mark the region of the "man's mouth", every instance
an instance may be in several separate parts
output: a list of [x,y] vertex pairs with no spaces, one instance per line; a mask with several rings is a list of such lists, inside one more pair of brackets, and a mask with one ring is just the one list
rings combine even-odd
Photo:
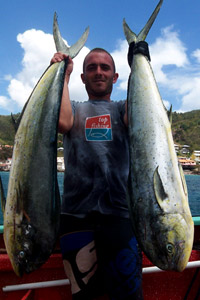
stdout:
[[93,81],[95,82],[106,82],[102,79],[97,79],[95,80]]

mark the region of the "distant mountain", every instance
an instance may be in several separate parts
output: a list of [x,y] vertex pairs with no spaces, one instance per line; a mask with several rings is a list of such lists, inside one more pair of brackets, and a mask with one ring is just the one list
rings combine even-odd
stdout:
[[[15,129],[13,123],[11,115],[0,115],[0,155],[0,160],[3,159],[3,160],[8,158],[11,157],[12,153],[11,149],[5,147],[1,147],[2,146],[6,145],[10,145],[13,146],[14,144]],[[60,146],[61,148],[63,144],[62,141],[62,136],[60,133],[58,136],[58,149]],[[19,118],[20,114],[17,114],[13,115],[14,119],[16,120]],[[62,152],[58,152],[58,156],[63,156],[63,152],[61,151]]]
[[200,150],[200,110],[194,110],[194,111],[183,113],[178,113],[174,112],[172,116],[172,127],[173,135],[175,143],[182,145],[186,145],[185,144],[190,146],[190,153],[191,153],[195,150]]
[[[200,110],[195,110],[190,112],[182,113],[172,112],[172,130],[175,143],[179,145],[184,145],[186,144],[190,146],[190,154],[194,150],[200,150]],[[14,138],[15,132],[11,117],[10,115],[5,116],[0,114],[0,145],[14,145]],[[58,140],[58,146],[61,147],[62,145],[62,137],[63,136],[59,135]],[[16,118],[19,118],[19,114],[13,116]]]
[[[13,122],[11,116],[12,115],[0,115],[0,144],[3,145],[13,145],[14,141],[15,130],[14,127]],[[13,116],[16,118],[20,117],[19,116],[19,114]]]

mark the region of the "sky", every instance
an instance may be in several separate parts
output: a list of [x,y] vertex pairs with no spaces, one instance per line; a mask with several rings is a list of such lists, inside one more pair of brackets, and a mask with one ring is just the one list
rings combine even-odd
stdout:
[[[46,0],[9,0],[5,1],[0,0],[1,7],[0,30],[0,55],[1,59],[0,76],[0,115],[7,115],[20,112],[38,80],[48,66],[56,50],[54,44],[52,33],[54,11],[58,16],[58,22],[61,34],[69,46],[77,41],[88,26],[90,27],[90,33],[85,45],[74,61],[74,68],[70,81],[70,96],[72,100],[82,101],[87,100],[87,95],[80,78],[83,60],[86,54],[94,47],[103,47],[112,54],[115,61],[119,78],[113,89],[112,100],[126,99],[127,93],[127,82],[130,71],[127,61],[128,44],[124,36],[122,24],[124,18],[132,30],[138,34],[146,23],[159,1],[155,0],[103,0],[99,1],[91,0],[80,0],[72,1],[62,0],[58,1]],[[151,59],[151,63],[161,96],[167,109],[172,105],[172,111],[185,112],[200,109],[200,0],[164,0],[160,11],[146,39],[149,45]]]

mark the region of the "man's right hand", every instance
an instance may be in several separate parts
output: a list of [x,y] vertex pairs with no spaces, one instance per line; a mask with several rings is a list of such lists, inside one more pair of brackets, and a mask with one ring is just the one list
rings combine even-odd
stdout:
[[56,52],[50,62],[50,64],[51,64],[63,61],[63,60],[67,59],[67,66],[65,74],[65,79],[68,83],[69,81],[69,79],[71,74],[73,70],[73,61],[70,56],[67,55],[63,53],[59,52],[57,52],[57,54]]

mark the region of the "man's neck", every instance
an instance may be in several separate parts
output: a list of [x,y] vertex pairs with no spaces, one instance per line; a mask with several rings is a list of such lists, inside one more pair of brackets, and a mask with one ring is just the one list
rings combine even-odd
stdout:
[[89,100],[96,100],[101,101],[101,100],[110,102],[111,101],[110,96],[111,95],[98,96],[94,95],[96,96],[92,95],[87,95],[89,96]]

